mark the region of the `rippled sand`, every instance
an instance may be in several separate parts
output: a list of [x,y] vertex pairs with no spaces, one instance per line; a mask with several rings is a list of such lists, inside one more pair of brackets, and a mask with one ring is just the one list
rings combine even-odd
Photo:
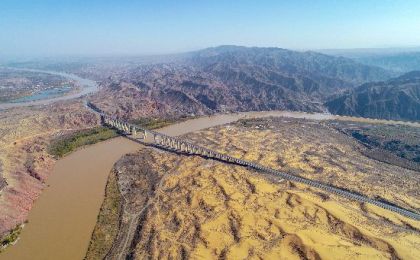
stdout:
[[[124,156],[115,167],[124,203],[121,219],[120,235],[116,238],[111,256],[128,254],[138,259],[165,257],[181,258],[186,257],[212,259],[220,258],[237,259],[257,258],[274,259],[382,259],[386,258],[417,259],[420,254],[420,224],[415,221],[370,205],[364,205],[312,188],[287,182],[268,176],[263,176],[245,168],[195,156],[178,155],[152,148],[145,148],[137,154]],[[213,149],[272,167],[354,190],[370,196],[378,195],[399,205],[413,209],[418,208],[420,204],[418,193],[419,182],[418,173],[376,161],[363,156],[357,149],[357,143],[320,122],[284,119],[274,122],[267,121],[259,120],[243,125],[239,123],[217,127],[187,135],[187,139]],[[133,233],[128,242],[124,240],[125,235]]]

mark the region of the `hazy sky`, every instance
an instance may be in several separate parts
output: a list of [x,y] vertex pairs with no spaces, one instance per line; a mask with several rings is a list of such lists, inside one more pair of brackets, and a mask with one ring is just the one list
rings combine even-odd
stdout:
[[295,49],[387,47],[420,46],[420,0],[289,0],[219,1],[215,0],[167,1],[152,0],[148,1],[130,0],[77,0],[73,1],[57,0],[0,0],[0,55],[92,55],[115,54],[150,54],[178,52],[225,44],[231,44],[251,46],[272,46]]

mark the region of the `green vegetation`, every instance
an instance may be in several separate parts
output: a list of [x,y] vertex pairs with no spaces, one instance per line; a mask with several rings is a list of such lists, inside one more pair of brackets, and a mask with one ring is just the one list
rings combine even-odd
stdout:
[[356,139],[368,147],[368,149],[363,150],[362,153],[369,157],[377,160],[409,169],[419,171],[420,167],[420,128],[406,125],[399,125],[377,124],[349,122],[339,122],[335,121],[333,123],[336,128],[348,135]]
[[22,230],[23,225],[18,225],[7,234],[2,238],[0,238],[0,253],[1,251],[1,250],[14,243],[18,238]]
[[175,122],[175,120],[173,119],[152,118],[147,117],[148,118],[142,118],[136,119],[131,121],[131,123],[148,129],[155,129],[164,127],[169,125]]
[[22,98],[30,95],[33,94],[31,91],[25,91],[27,92],[19,93],[0,93],[0,103],[5,103],[10,102],[16,99]]
[[399,140],[409,145],[420,145],[420,128],[404,125],[385,125],[377,124],[379,125],[374,125],[362,129],[365,134],[372,136],[376,136],[381,139],[392,140]]
[[62,137],[57,140],[53,141],[48,149],[50,154],[58,158],[62,157],[70,153],[76,149],[83,146],[92,144],[112,138],[117,136],[117,131],[104,127],[96,127],[92,129],[82,130],[66,136]]
[[373,125],[352,131],[352,135],[359,140],[372,146],[386,150],[402,158],[418,163],[420,163],[420,128],[400,125]]
[[176,123],[184,121],[188,119],[191,119],[195,117],[187,116],[182,116],[184,117],[176,118],[160,118],[146,117],[137,119],[130,121],[130,123],[143,127],[147,129],[156,129],[160,128]]
[[91,241],[88,250],[86,254],[85,259],[104,259],[105,256],[110,249],[114,240],[118,233],[120,211],[122,203],[122,199],[118,189],[117,178],[115,172],[111,172],[110,177],[109,175],[107,186],[106,185],[105,197],[101,207],[96,225],[92,234]]

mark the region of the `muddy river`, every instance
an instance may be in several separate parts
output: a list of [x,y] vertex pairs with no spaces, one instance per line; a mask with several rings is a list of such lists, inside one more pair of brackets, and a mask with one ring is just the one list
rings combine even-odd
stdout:
[[[103,198],[107,177],[115,162],[124,154],[136,151],[142,145],[124,138],[119,137],[110,140],[83,148],[59,160],[56,164],[47,182],[48,186],[35,204],[29,215],[29,222],[25,227],[17,244],[8,248],[5,252],[0,254],[0,259],[82,259],[87,249],[89,242]],[[157,131],[174,136],[235,121],[244,118],[276,116],[322,120],[327,119],[336,119],[391,123],[388,121],[361,119],[334,116],[326,114],[311,114],[295,112],[273,111],[269,112],[253,112],[226,114],[204,117],[190,120],[163,128]],[[409,124],[420,127],[418,123],[390,122],[395,123]]]
[[0,254],[0,259],[82,259],[86,251],[90,238],[103,198],[107,177],[114,163],[123,155],[139,148],[139,144],[120,137],[81,149],[59,160],[54,167],[53,172],[47,182],[48,186],[39,197],[29,215],[29,221],[24,228],[18,242]]

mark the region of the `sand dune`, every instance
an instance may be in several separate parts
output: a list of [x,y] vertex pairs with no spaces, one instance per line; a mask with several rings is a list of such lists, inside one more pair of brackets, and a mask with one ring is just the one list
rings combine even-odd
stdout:
[[[137,154],[124,156],[115,166],[124,206],[120,218],[120,229],[133,234],[127,243],[122,236],[117,237],[110,254],[128,254],[140,260],[148,257],[208,259],[224,258],[232,259],[416,259],[420,254],[420,223],[373,206],[361,204],[302,185],[298,185],[256,173],[245,168],[195,156],[178,155],[152,148],[145,148]],[[347,187],[370,196],[377,193],[382,197],[401,205],[415,209],[419,204],[419,197],[412,196],[418,186],[417,173],[366,158],[354,148],[356,143],[322,124],[301,120],[290,120],[273,122],[268,120],[250,122],[246,126],[240,123],[218,127],[188,135],[187,138],[223,152],[227,150],[234,155],[295,173]],[[407,176],[406,180],[397,180],[396,175]],[[316,141],[309,144],[308,138]],[[394,185],[399,185],[399,189],[394,189]],[[371,184],[374,179],[377,187]],[[325,140],[321,144],[317,140]]]

